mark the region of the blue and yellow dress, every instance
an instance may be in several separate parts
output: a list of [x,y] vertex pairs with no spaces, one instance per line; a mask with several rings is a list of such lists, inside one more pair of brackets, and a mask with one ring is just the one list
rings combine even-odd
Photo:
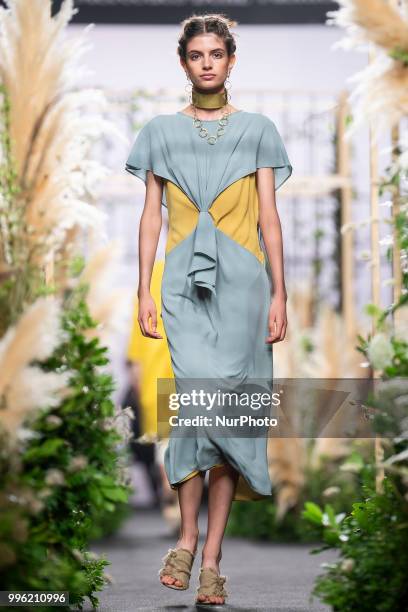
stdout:
[[[271,298],[270,268],[258,223],[258,197],[256,183],[256,169],[263,167],[274,167],[276,190],[290,177],[292,170],[283,142],[273,121],[264,115],[240,110],[230,114],[225,132],[213,146],[200,137],[189,116],[182,112],[158,115],[147,123],[138,134],[126,163],[126,170],[145,181],[148,169],[164,180],[162,204],[168,208],[169,226],[161,291],[161,313],[166,333],[175,380],[222,380],[273,379],[273,348],[264,342],[268,334],[268,317]],[[165,469],[172,488],[198,473],[228,462],[240,473],[233,500],[257,500],[273,494],[268,470],[266,437],[212,436],[208,431],[205,435],[171,436],[165,455]],[[202,123],[212,133],[216,131],[218,120],[209,120]]]

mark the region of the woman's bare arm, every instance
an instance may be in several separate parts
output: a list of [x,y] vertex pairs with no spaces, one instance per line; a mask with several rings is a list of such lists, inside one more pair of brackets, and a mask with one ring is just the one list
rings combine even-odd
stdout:
[[[161,178],[155,175],[151,171],[147,171],[146,190],[146,194],[144,207],[140,222],[139,231],[139,276],[138,295],[139,301],[138,320],[142,334],[148,337],[159,339],[163,337],[156,331],[157,325],[157,313],[156,306],[150,291],[151,278],[162,224],[162,202],[163,182]],[[151,329],[149,325],[149,319],[151,319]]]
[[276,205],[275,192],[275,174],[273,168],[259,168],[256,172],[256,177],[259,206],[259,224],[270,264],[273,283],[273,291],[269,316],[269,326],[270,334],[265,342],[270,343],[283,340],[285,336],[287,324],[286,311],[286,304],[287,296],[284,277],[283,244],[281,225]]

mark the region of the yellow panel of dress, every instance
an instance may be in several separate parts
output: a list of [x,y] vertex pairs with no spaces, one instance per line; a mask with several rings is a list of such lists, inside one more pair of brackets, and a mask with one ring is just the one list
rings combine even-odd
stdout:
[[[209,211],[216,227],[256,256],[262,264],[265,260],[264,253],[260,246],[257,228],[259,212],[258,194],[256,187],[256,174],[252,173],[236,181],[224,190],[214,201]],[[167,180],[165,185],[169,219],[169,232],[166,247],[166,254],[193,231],[197,225],[199,212],[197,208],[178,186]]]

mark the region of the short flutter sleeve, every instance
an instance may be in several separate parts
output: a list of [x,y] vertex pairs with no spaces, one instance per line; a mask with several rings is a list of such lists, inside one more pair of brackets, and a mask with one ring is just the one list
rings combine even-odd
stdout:
[[[145,184],[147,183],[147,171],[151,171],[155,175],[167,180],[174,180],[166,153],[166,145],[163,132],[161,128],[162,116],[157,116],[145,124],[139,132],[133,144],[125,165],[125,170],[142,179]],[[166,195],[166,191],[163,187],[162,198],[162,204],[167,208]]]
[[268,167],[274,168],[275,178],[275,191],[292,175],[292,166],[290,162],[284,145],[281,137],[273,121],[263,115],[263,121],[262,132],[257,152],[256,164],[257,168]]
[[151,142],[151,134],[150,123],[146,123],[139,132],[133,144],[125,166],[125,170],[140,178],[146,183],[147,177],[147,171],[152,169]]

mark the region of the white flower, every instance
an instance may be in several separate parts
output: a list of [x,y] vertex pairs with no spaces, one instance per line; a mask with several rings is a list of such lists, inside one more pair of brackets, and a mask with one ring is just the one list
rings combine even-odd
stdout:
[[123,410],[123,414],[127,416],[128,418],[132,420],[136,418],[132,407],[130,406],[126,406]]
[[379,244],[383,246],[390,246],[394,244],[394,238],[392,234],[388,234],[379,240]]
[[68,469],[70,472],[74,472],[79,471],[86,468],[88,465],[88,460],[86,456],[82,455],[79,455],[72,458],[69,464]]
[[131,440],[133,436],[131,420],[135,418],[134,412],[130,406],[128,406],[124,409],[119,405],[115,403],[115,412],[114,416],[105,418],[101,426],[105,430],[109,431],[110,429],[114,429],[119,435],[124,443],[125,443]]
[[62,471],[58,469],[54,468],[51,468],[47,470],[45,480],[46,484],[50,485],[51,486],[57,486],[64,485],[65,483],[65,477]]
[[61,418],[59,416],[51,414],[52,415],[47,416],[46,421],[47,424],[52,426],[55,427],[59,427],[63,422]]
[[394,351],[391,343],[388,337],[383,333],[377,333],[370,341],[367,351],[369,359],[374,368],[378,370],[384,370],[384,368],[392,364],[392,360],[394,355]]
[[354,567],[355,563],[353,559],[344,559],[341,564],[340,566],[342,571],[347,572],[351,572]]
[[340,487],[336,486],[332,486],[327,488],[322,492],[322,495],[325,497],[330,497],[340,492]]

